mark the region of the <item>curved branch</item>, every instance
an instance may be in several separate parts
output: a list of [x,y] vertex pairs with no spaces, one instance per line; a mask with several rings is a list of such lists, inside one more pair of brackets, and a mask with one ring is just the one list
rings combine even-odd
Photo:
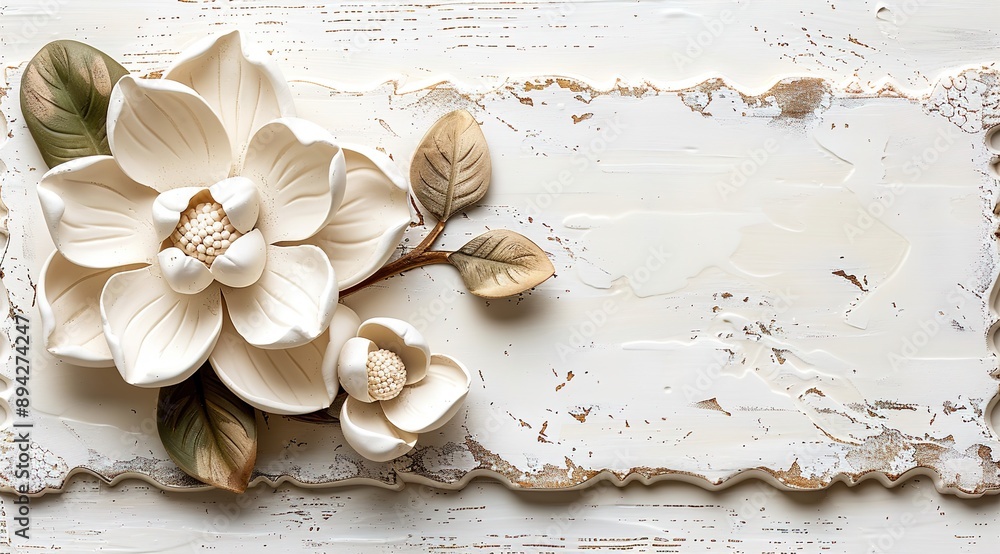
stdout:
[[444,263],[448,263],[448,256],[451,252],[439,251],[427,251],[419,252],[415,250],[383,267],[369,278],[340,292],[340,298],[346,297],[388,277],[423,266]]

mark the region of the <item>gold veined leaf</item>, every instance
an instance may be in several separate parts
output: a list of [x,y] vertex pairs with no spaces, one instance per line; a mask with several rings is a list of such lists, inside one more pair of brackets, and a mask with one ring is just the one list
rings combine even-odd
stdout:
[[110,94],[117,81],[129,72],[103,52],[77,41],[61,40],[47,44],[29,62],[23,74],[20,89],[20,103],[25,122],[46,163],[50,168],[76,158],[93,155],[110,154],[107,137],[106,122]]
[[492,165],[486,140],[479,125],[468,111],[457,110],[440,118],[423,138],[412,159],[410,174],[412,189],[419,202],[440,221],[445,221],[454,214],[476,203],[485,195],[490,183]]
[[489,298],[500,298],[520,293],[538,285],[554,274],[554,267],[543,250],[528,238],[508,230],[492,230],[472,240],[459,250],[448,255],[448,261],[457,268],[470,292],[478,296]]
[[157,425],[160,439],[171,459],[187,474],[207,484],[235,492],[243,492],[247,487],[256,460],[257,448],[257,429],[254,409],[236,396],[219,380],[211,366],[205,363],[196,374],[179,384],[160,389],[157,410]]

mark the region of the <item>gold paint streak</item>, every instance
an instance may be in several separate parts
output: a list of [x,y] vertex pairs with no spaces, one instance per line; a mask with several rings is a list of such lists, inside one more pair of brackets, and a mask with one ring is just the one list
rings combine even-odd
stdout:
[[721,407],[721,406],[715,397],[695,403],[693,406],[698,408],[716,411],[723,413],[727,416],[731,416],[732,414],[726,410]]

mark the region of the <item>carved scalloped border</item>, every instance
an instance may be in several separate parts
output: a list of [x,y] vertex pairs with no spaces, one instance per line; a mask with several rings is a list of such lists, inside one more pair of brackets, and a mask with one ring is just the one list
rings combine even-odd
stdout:
[[[786,470],[758,467],[742,469],[717,479],[700,474],[663,468],[635,467],[627,471],[582,468],[569,463],[567,467],[546,466],[536,471],[524,471],[501,459],[468,436],[463,445],[451,443],[442,448],[458,448],[470,452],[478,464],[476,468],[450,478],[425,469],[420,461],[427,449],[419,449],[407,456],[409,471],[396,471],[394,461],[384,465],[380,475],[359,476],[332,481],[309,482],[286,473],[270,474],[256,470],[250,485],[291,483],[301,487],[318,488],[363,484],[398,490],[408,483],[426,485],[449,490],[461,489],[473,479],[485,478],[495,480],[513,489],[534,490],[579,490],[601,483],[622,487],[634,481],[647,485],[662,481],[683,481],[711,490],[718,490],[746,480],[756,479],[780,490],[796,491],[825,489],[840,481],[850,486],[873,479],[890,488],[918,475],[930,477],[939,491],[969,497],[1000,493],[1000,482],[980,482],[974,489],[965,489],[946,481],[933,466],[920,463],[898,474],[881,471],[840,472],[818,478],[802,476],[796,462]],[[904,93],[889,80],[865,88],[853,81],[835,88],[837,93],[850,97],[908,97],[921,101],[928,112],[938,113],[967,133],[984,133],[984,147],[992,155],[985,175],[1000,181],[1000,73],[990,67],[966,68],[940,79],[927,96],[919,99]],[[466,93],[445,82],[426,89],[449,90],[457,102],[476,103],[477,98],[496,93],[517,95],[515,91],[556,86],[595,97],[603,95],[639,96],[664,93],[690,94],[692,110],[701,111],[696,96],[723,89],[735,91],[750,105],[778,107],[783,117],[793,121],[808,117],[835,90],[828,81],[807,77],[783,78],[759,94],[744,94],[720,78],[709,79],[693,86],[674,89],[659,88],[647,82],[633,87],[620,82],[610,89],[600,90],[574,78],[543,77],[502,86],[489,92]],[[165,491],[197,491],[211,489],[178,471],[127,469],[128,463],[120,471],[104,472],[82,466],[69,468],[55,481],[59,486],[48,486],[27,495],[35,497],[65,490],[75,475],[90,475],[111,486],[130,479],[139,479]],[[995,85],[981,101],[981,109],[967,110],[961,119],[943,106],[953,101],[968,102],[962,93],[967,89],[955,87],[954,78],[978,79],[985,76]],[[995,353],[1000,354],[1000,268],[994,267],[988,308],[995,321],[985,338]],[[5,414],[0,429],[11,421],[9,401],[12,391],[9,381],[3,379],[0,401]],[[0,175],[10,167],[4,163],[7,118],[0,119]],[[3,187],[0,183],[0,231],[6,244],[6,208],[2,202]],[[983,467],[1000,476],[1000,462],[993,462],[988,455],[983,457]],[[1000,401],[1000,389],[994,394],[982,416],[987,419]],[[399,92],[398,83],[390,82],[396,94],[413,94],[421,91]],[[0,444],[0,452],[11,445],[9,435]],[[994,215],[990,224],[996,229],[1000,218]],[[1000,380],[1000,366],[990,375]],[[0,491],[13,492],[10,486],[0,485]],[[894,436],[879,436],[891,444]],[[1000,212],[1000,198],[993,202]]]

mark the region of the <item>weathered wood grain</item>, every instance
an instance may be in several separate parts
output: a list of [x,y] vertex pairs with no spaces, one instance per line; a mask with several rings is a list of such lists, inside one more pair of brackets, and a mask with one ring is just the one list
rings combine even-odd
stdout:
[[714,493],[684,483],[662,483],[656,486],[600,487],[583,491],[551,493],[513,492],[493,483],[475,482],[462,491],[442,491],[414,485],[398,492],[367,487],[321,490],[258,486],[240,496],[221,492],[171,494],[132,480],[110,489],[89,478],[80,478],[63,494],[32,500],[32,541],[12,540],[11,498],[1,498],[7,528],[0,527],[0,551],[13,543],[20,551],[42,554],[69,552],[163,553],[284,551],[317,554],[344,550],[359,553],[408,552],[507,552],[511,553],[592,552],[724,552],[754,554],[765,552],[993,552],[1000,519],[1000,496],[971,500],[938,495],[929,479],[917,478],[891,490],[871,482],[850,489],[840,484],[825,492],[783,493],[753,480]]

